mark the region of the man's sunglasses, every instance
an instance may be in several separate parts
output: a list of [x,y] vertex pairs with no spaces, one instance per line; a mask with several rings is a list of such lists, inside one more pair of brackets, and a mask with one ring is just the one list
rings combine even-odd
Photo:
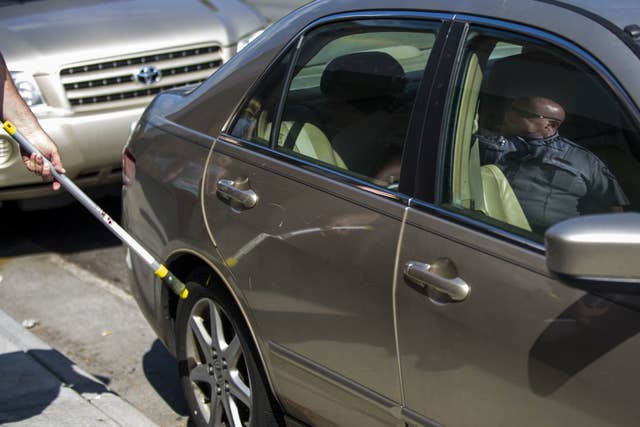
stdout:
[[537,114],[523,109],[521,109],[512,105],[510,108],[513,111],[521,117],[529,119],[545,119],[550,121],[558,126],[563,122],[556,118]]

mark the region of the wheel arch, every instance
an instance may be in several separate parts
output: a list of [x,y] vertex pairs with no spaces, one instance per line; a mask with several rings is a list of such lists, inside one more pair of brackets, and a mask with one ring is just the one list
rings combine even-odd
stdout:
[[[282,408],[272,380],[266,360],[257,339],[256,334],[248,314],[237,293],[225,278],[221,270],[212,261],[193,251],[184,249],[175,252],[170,255],[166,263],[169,270],[181,280],[186,281],[195,274],[201,282],[209,286],[216,284],[222,285],[224,289],[234,302],[242,317],[242,321],[249,332],[253,349],[272,396],[278,405]],[[173,331],[178,308],[179,297],[163,286],[163,299],[166,303],[166,308]],[[171,341],[172,351],[175,355],[175,339],[172,334]]]

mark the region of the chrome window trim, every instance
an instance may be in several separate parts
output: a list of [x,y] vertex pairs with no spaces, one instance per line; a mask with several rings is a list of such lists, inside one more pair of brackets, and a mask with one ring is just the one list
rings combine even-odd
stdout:
[[[391,11],[365,11],[341,13],[321,18],[307,25],[288,41],[281,50],[268,65],[265,70],[248,89],[227,120],[221,131],[220,140],[260,152],[291,164],[333,179],[337,177],[340,182],[388,199],[400,202],[407,207],[410,196],[397,192],[391,191],[383,187],[379,187],[369,182],[318,164],[311,162],[299,157],[289,155],[275,148],[275,135],[279,129],[281,116],[284,106],[285,96],[291,83],[292,75],[303,39],[308,33],[316,28],[326,24],[348,20],[367,19],[409,19],[428,20],[440,26],[442,21],[451,20],[455,17],[454,13],[423,12],[415,11]],[[269,144],[261,144],[243,139],[232,135],[230,129],[249,97],[275,64],[281,60],[284,56],[290,53],[290,49],[295,49],[287,74],[285,83],[278,107],[277,128],[272,129]]]
[[[621,104],[636,126],[640,131],[640,112],[638,108],[615,77],[603,64],[587,51],[574,43],[561,37],[539,29],[530,27],[525,25],[497,19],[464,14],[456,14],[453,19],[454,23],[487,27],[517,35],[521,35],[546,42],[551,45],[562,49],[591,69],[599,76]],[[429,212],[443,219],[466,226],[517,246],[528,249],[545,256],[546,252],[544,244],[482,221],[477,220],[425,201],[412,199],[410,207],[416,208],[422,211]],[[451,73],[451,79],[448,83],[450,89],[445,103],[448,110],[452,101],[455,73]],[[445,145],[446,127],[443,119],[443,125],[440,132],[439,149],[440,156]],[[455,66],[459,66],[459,59],[465,47],[464,43],[460,43]],[[441,187],[438,182],[433,182],[438,195]],[[438,176],[437,181],[442,178]]]
[[[318,19],[308,24],[299,31],[287,42],[284,45],[265,68],[265,70],[250,86],[234,109],[232,114],[228,117],[222,128],[221,135],[230,136],[231,126],[240,112],[242,107],[246,102],[257,86],[276,63],[280,61],[284,55],[288,53],[289,49],[298,49],[301,42],[301,37],[305,36],[308,32],[324,24],[346,20],[355,19],[419,19],[437,21],[453,20],[455,13],[430,12],[394,10],[373,10],[369,11],[362,11],[346,12],[327,16]],[[296,65],[292,57],[292,62],[289,66],[290,70]],[[290,81],[284,83],[288,87]],[[299,44],[294,48],[295,44]]]
[[248,141],[229,135],[223,134],[218,140],[240,147],[245,148],[258,153],[266,155],[276,160],[284,162],[296,168],[320,175],[338,182],[364,191],[370,194],[400,203],[405,206],[409,205],[410,196],[387,189],[358,178],[346,173],[306,160],[301,157],[294,156],[254,142]]
[[[387,198],[400,201],[407,206],[428,211],[437,216],[488,234],[489,235],[541,254],[546,254],[544,244],[472,218],[453,212],[430,203],[413,199],[409,204],[410,196],[394,192],[375,186],[370,183],[294,156],[290,156],[264,145],[248,141],[232,136],[229,128],[249,96],[275,63],[287,54],[292,45],[300,43],[300,39],[310,31],[324,24],[353,19],[422,19],[458,22],[489,27],[504,31],[527,36],[543,41],[560,48],[577,57],[593,69],[624,105],[636,125],[640,128],[640,111],[636,105],[612,73],[590,53],[576,44],[560,36],[522,24],[491,18],[467,14],[436,12],[404,11],[372,11],[347,12],[321,18],[307,25],[294,36],[273,59],[262,74],[247,91],[226,123],[221,134],[221,139],[232,144],[259,151],[304,169],[332,178],[379,196],[381,191],[388,194]],[[441,128],[441,138],[443,137],[444,127]],[[289,67],[296,66],[293,60]],[[439,144],[442,149],[443,143],[442,138]],[[451,98],[451,91],[447,97]],[[282,97],[279,105],[282,105]]]
[[361,19],[421,19],[438,20],[442,21],[447,20],[454,20],[457,13],[416,11],[402,10],[372,10],[368,11],[357,11],[340,13],[321,18],[306,26],[301,32],[305,34],[316,27],[327,23],[336,22],[344,20]]
[[[542,255],[547,252],[543,243],[532,240],[479,220],[454,212],[442,207],[417,199],[411,198],[409,207],[417,210],[472,229],[523,248],[531,250]],[[414,227],[419,225],[409,222]],[[448,239],[450,237],[442,235]]]

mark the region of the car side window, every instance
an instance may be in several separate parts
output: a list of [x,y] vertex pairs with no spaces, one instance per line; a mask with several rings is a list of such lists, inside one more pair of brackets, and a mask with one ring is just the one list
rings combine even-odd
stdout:
[[448,117],[447,135],[444,153],[446,175],[441,178],[441,206],[541,242],[546,229],[555,223],[574,216],[625,210],[637,210],[640,203],[640,182],[636,171],[640,170],[640,136],[635,125],[623,106],[601,78],[581,61],[566,51],[539,41],[492,30],[476,29],[469,34],[457,72],[455,93]]
[[279,103],[290,64],[292,52],[286,54],[270,69],[268,74],[259,83],[252,91],[252,95],[249,97],[240,110],[233,123],[230,134],[233,136],[259,144],[268,145],[272,128],[272,124],[275,119]]
[[410,116],[418,87],[435,40],[437,24],[415,20],[358,20],[324,25],[305,35],[295,66],[286,98],[278,134],[276,149],[311,162],[339,171],[396,191],[399,182],[401,159]]

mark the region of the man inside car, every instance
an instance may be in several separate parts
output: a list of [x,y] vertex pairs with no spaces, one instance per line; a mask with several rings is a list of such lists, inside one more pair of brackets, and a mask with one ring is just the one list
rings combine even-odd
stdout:
[[481,132],[478,136],[481,164],[495,164],[500,168],[509,182],[533,230],[540,233],[551,225],[562,220],[579,215],[620,210],[629,203],[617,180],[605,164],[590,151],[561,136],[558,131],[566,116],[563,107],[553,100],[542,97],[526,97],[514,100],[507,109],[497,132]]

